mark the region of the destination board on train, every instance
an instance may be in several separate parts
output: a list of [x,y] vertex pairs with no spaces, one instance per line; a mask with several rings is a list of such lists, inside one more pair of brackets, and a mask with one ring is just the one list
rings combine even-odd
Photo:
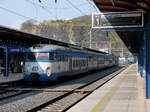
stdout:
[[143,16],[143,12],[114,12],[116,13],[112,12],[114,13],[100,13],[92,14],[92,28],[123,28],[128,27],[126,28],[131,27],[143,27],[144,25],[144,21],[143,23],[144,19]]

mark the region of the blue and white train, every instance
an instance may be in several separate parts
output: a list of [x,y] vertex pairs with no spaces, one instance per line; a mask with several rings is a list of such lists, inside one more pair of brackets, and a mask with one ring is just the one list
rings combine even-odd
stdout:
[[111,55],[101,52],[95,50],[91,50],[86,48],[70,47],[61,46],[55,45],[43,45],[39,44],[28,49],[26,52],[25,67],[24,66],[25,70],[24,79],[27,81],[39,81],[43,82],[48,81],[56,81],[59,77],[66,76],[70,76],[96,69],[101,69],[107,67],[108,67],[119,64],[118,63],[118,58],[112,55]]

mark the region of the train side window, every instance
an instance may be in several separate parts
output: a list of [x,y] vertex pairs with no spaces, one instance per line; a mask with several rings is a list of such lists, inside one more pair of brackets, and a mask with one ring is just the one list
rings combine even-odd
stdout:
[[65,61],[65,57],[67,56],[63,55],[62,56],[62,61]]
[[61,61],[64,61],[64,55],[60,55],[61,59]]
[[54,60],[55,59],[54,52],[50,52],[49,56],[50,60]]
[[57,54],[59,53],[51,52],[50,51],[49,57],[50,55],[50,60],[57,61],[61,60],[60,59],[59,55]]
[[76,67],[78,67],[78,60],[76,60]]
[[58,54],[58,61],[62,61],[62,55],[60,54]]
[[65,55],[65,61],[68,61],[68,57],[69,56]]
[[78,62],[81,60],[77,60],[77,66],[78,68],[80,63]]
[[72,65],[73,69],[75,67],[74,60],[71,62],[73,62]]
[[54,53],[54,60],[57,61],[58,59],[57,53]]
[[75,60],[75,67],[77,67],[77,60]]
[[56,54],[56,59],[57,61],[61,61],[61,55],[60,54]]
[[79,60],[79,68],[81,65],[81,60]]
[[65,55],[65,61],[68,61],[68,57],[69,56]]

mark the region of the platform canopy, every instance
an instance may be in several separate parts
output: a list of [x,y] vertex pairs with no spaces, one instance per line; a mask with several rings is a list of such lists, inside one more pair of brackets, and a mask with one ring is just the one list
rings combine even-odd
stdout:
[[75,45],[64,42],[53,39],[49,37],[45,37],[41,35],[31,33],[25,32],[18,30],[10,28],[4,26],[0,26],[0,44],[13,45],[31,46],[35,44],[53,44],[65,46],[73,46]]
[[11,46],[15,45],[19,46],[17,45],[22,46],[31,46],[35,44],[52,44],[59,45],[72,48],[77,49],[82,49],[94,52],[102,53],[103,54],[108,54],[100,51],[98,51],[93,49],[87,48],[73,44],[69,43],[56,40],[49,37],[45,37],[40,35],[29,33],[14,29],[2,26],[0,26],[0,45],[4,44],[7,45],[11,45]]
[[[117,12],[134,11],[142,11],[144,14],[144,21],[145,23],[148,16],[148,14],[150,10],[150,0],[93,0],[97,7],[99,8],[100,12],[104,13],[109,12]],[[139,53],[139,47],[142,41],[143,39],[144,41],[144,30],[140,29],[136,29],[132,31],[131,29],[129,30],[124,29],[124,31],[122,30],[116,30],[118,34],[128,48],[132,53],[136,55],[137,54]]]
[[0,43],[3,44],[17,45],[30,46],[30,45],[44,43],[44,44],[49,43],[65,44],[65,43],[58,41],[48,38],[38,35],[37,35],[30,33],[25,32],[14,29],[8,28],[9,27],[0,26]]

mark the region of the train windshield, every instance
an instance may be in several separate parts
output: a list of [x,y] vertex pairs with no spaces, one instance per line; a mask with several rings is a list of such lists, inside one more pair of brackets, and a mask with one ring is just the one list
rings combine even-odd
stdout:
[[27,60],[32,61],[36,60],[36,53],[27,53]]
[[49,53],[37,53],[37,60],[49,60]]
[[27,60],[32,61],[38,60],[42,61],[46,61],[49,60],[49,53],[27,53]]

